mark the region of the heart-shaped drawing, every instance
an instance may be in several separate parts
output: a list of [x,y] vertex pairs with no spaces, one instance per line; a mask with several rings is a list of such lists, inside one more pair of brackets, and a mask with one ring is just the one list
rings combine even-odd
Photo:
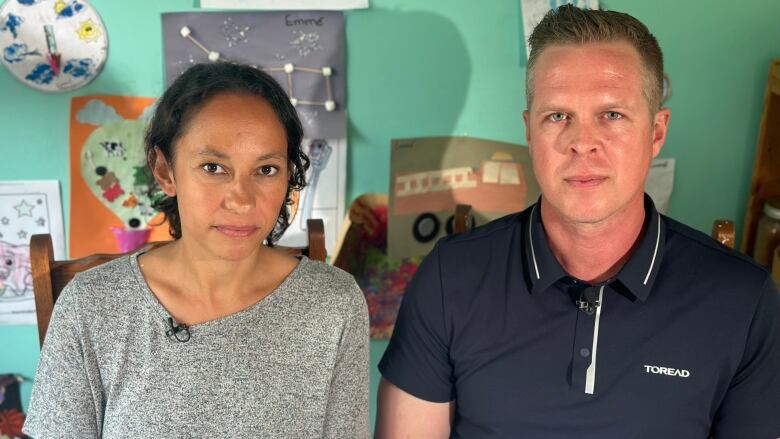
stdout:
[[143,136],[147,121],[143,118],[136,120],[127,120],[120,118],[112,108],[97,100],[89,103],[85,109],[90,108],[91,112],[85,113],[85,118],[101,119],[97,129],[84,142],[81,153],[81,174],[94,196],[122,221],[126,230],[146,230],[150,220],[155,216],[156,212],[152,207],[148,191],[153,178],[147,167],[144,151]]

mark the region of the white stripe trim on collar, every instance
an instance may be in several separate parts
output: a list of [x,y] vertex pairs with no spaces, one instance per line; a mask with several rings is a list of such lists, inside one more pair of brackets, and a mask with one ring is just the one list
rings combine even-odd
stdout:
[[657,232],[656,242],[654,252],[649,269],[644,280],[643,284],[646,285],[648,281],[654,265],[656,258],[660,240],[660,226],[661,222],[660,213],[657,213],[658,217]]
[[539,280],[540,276],[537,262],[534,249],[532,234],[532,226],[533,216],[538,203],[532,208],[531,214],[529,218],[529,240],[531,251],[532,258],[536,276],[537,280]]

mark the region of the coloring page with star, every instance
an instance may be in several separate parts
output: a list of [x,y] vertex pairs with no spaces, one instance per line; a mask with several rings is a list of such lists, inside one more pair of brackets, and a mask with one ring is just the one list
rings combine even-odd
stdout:
[[65,259],[65,246],[62,207],[59,182],[55,181],[0,181],[0,325],[23,324],[36,324],[35,308],[29,250],[31,235],[49,233],[52,237],[55,259]]
[[6,0],[0,7],[0,59],[12,76],[24,84],[37,90],[47,92],[65,92],[75,90],[89,83],[98,75],[106,61],[108,44],[106,28],[96,10],[86,0]]

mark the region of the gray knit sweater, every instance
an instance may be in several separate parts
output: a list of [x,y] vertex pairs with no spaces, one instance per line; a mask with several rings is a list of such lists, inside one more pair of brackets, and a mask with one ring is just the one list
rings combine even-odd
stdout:
[[340,270],[305,258],[273,293],[260,302],[236,314],[190,327],[191,339],[182,343],[166,336],[169,315],[149,289],[141,273],[136,254],[118,259],[78,275],[64,290],[55,307],[41,355],[24,432],[36,438],[265,438],[368,437],[368,319],[365,299],[352,277]]

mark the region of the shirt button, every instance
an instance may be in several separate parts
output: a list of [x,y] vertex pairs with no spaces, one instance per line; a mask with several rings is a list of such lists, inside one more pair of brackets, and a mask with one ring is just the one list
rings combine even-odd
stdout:
[[580,355],[583,357],[588,357],[590,354],[590,350],[586,348],[582,348],[581,350],[580,348]]

